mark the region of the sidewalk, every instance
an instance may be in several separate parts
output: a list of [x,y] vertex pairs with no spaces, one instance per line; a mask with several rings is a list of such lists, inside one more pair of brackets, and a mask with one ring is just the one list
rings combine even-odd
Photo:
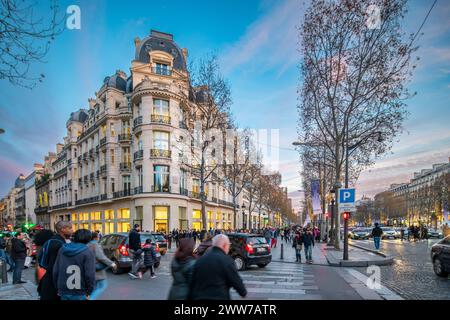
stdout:
[[[8,283],[4,284],[0,284],[0,300],[38,300],[37,288],[33,280],[27,279],[26,275],[28,275],[28,270],[24,270],[23,275],[23,279],[26,279],[28,282],[24,284],[12,285],[12,273],[8,273]],[[33,270],[35,268],[30,268]]]

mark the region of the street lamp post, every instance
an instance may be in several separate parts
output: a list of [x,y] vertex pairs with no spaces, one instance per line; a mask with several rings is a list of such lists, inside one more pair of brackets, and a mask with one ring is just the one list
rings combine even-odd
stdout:
[[242,210],[243,224],[243,228],[245,231],[246,227],[246,223],[245,214],[245,209],[246,207],[244,203],[242,205]]

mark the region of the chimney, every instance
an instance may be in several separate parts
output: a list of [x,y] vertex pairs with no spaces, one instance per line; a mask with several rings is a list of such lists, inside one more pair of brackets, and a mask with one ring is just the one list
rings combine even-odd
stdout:
[[89,105],[89,109],[93,109],[96,103],[95,99],[91,98],[89,98],[88,101]]
[[[182,51],[183,55],[185,59],[186,61],[188,56],[188,52],[187,48],[183,48]],[[450,158],[449,159],[450,161]]]
[[135,46],[136,48],[140,45],[141,41],[139,38],[140,37],[136,37],[134,40]]
[[61,153],[63,148],[63,144],[59,143],[57,144],[56,145],[56,153],[59,154]]
[[126,79],[127,77],[126,73],[121,70],[116,70],[116,74],[121,77],[121,78]]

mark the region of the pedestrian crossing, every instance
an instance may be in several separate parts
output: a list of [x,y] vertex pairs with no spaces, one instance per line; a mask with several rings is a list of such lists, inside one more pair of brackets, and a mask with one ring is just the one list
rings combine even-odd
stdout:
[[[252,267],[239,273],[244,282],[248,292],[247,299],[302,299],[306,294],[317,293],[318,287],[315,282],[314,275],[311,270],[311,266],[302,264],[276,262],[272,262],[264,268]],[[236,292],[232,289],[232,299],[241,299]]]

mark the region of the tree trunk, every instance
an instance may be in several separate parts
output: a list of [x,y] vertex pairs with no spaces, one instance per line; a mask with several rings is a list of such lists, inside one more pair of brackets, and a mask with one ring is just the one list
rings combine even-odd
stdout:
[[[339,201],[339,189],[335,189],[335,199],[336,197],[335,206],[335,211],[334,209],[335,217],[335,228],[334,245],[335,249],[340,250],[340,224]],[[339,143],[336,143],[335,152],[335,157],[336,155],[335,162],[336,169],[335,176],[335,183],[340,182],[341,174],[340,152],[340,148]]]

